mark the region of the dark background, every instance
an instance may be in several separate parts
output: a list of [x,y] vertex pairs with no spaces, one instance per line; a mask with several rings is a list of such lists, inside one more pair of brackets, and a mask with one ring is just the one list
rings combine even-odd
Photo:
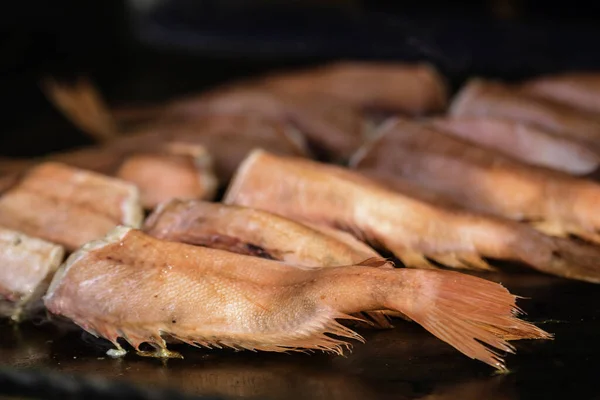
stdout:
[[40,78],[50,75],[67,79],[80,75],[90,76],[112,104],[150,102],[201,89],[238,76],[247,76],[272,69],[314,64],[333,59],[425,60],[436,64],[450,79],[455,88],[468,76],[479,75],[508,79],[517,79],[537,74],[574,69],[591,69],[600,67],[598,16],[600,8],[594,1],[547,2],[508,0],[448,2],[444,1],[343,1],[223,0],[219,1],[193,0],[158,1],[153,9],[133,8],[134,1],[28,1],[7,3],[0,15],[0,92],[2,96],[0,156],[26,157],[90,143],[87,137],[67,123],[45,100],[38,87]]

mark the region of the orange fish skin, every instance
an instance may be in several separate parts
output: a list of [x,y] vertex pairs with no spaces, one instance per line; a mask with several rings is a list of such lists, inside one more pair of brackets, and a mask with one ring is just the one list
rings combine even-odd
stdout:
[[368,123],[359,109],[330,96],[317,96],[300,93],[291,94],[285,93],[277,93],[256,83],[241,85],[232,85],[193,97],[180,99],[165,106],[162,117],[175,120],[187,119],[192,120],[208,115],[234,116],[239,115],[256,115],[291,126],[313,147],[331,159],[347,159],[360,145],[368,129]]
[[51,155],[45,158],[102,173],[114,174],[125,157],[138,152],[163,150],[165,142],[175,141],[203,145],[213,157],[216,175],[221,182],[228,181],[238,164],[252,148],[259,147],[280,154],[307,156],[310,154],[304,136],[286,121],[282,121],[277,113],[273,116],[266,113],[256,113],[251,110],[230,112],[202,107],[210,93],[200,97],[200,108],[195,97],[179,99],[170,104],[142,108],[141,117],[130,126],[124,127],[117,113],[108,109],[99,92],[89,81],[81,81],[73,86],[48,80],[44,85],[44,91],[49,101],[75,125],[94,137],[105,137],[109,132],[111,139],[99,147]]
[[239,168],[226,193],[223,202],[266,210],[289,218],[329,224],[349,231],[373,244],[391,250],[406,266],[432,268],[431,264],[425,257],[431,258],[445,265],[457,268],[491,269],[481,257],[496,258],[522,262],[533,268],[553,274],[596,282],[600,282],[600,270],[593,259],[598,259],[600,253],[595,247],[579,245],[567,240],[547,236],[523,224],[486,215],[442,207],[393,191],[351,170],[304,159],[277,156],[258,150],[250,155]]
[[[157,238],[230,251],[235,253],[282,261],[287,264],[313,268],[317,268],[358,264],[381,259],[380,255],[374,250],[348,233],[321,225],[301,223],[261,210],[201,201],[189,201],[173,200],[160,206],[147,218],[143,228],[144,232]],[[365,320],[364,325],[380,328],[393,328],[386,316],[389,312],[370,312],[356,316]],[[383,267],[394,267],[386,263]]]
[[185,201],[175,200],[159,206],[146,220],[143,229],[147,234],[161,239],[199,245],[226,250],[248,255],[261,255],[295,265],[318,268],[326,266],[337,266],[357,264],[374,257],[382,258],[376,251],[344,232],[338,234],[346,237],[344,242],[324,233],[317,227],[304,224],[264,211],[250,208],[199,201]]
[[17,322],[27,317],[38,308],[38,304],[46,290],[54,273],[62,262],[65,254],[64,247],[43,240],[31,237],[16,231],[0,228],[0,317],[7,316]]
[[454,118],[434,118],[426,123],[443,132],[463,139],[469,142],[528,164],[544,167],[576,175],[585,175],[597,169],[600,162],[600,156],[595,152],[581,143],[524,123],[501,118],[483,117],[458,117]]
[[317,269],[303,269],[268,260],[153,238],[136,229],[118,227],[104,238],[87,244],[71,256],[56,274],[43,302],[50,312],[70,319],[87,331],[111,341],[124,354],[116,339],[123,337],[137,349],[146,341],[158,349],[156,356],[172,356],[166,349],[165,337],[195,345],[281,352],[289,351],[322,350],[341,354],[349,339],[363,340],[360,336],[335,320],[349,318],[347,314],[383,308],[400,311],[465,354],[500,369],[505,369],[502,359],[479,342],[510,352],[515,351],[504,338],[531,338],[550,339],[551,335],[530,324],[516,318],[515,297],[499,284],[454,272],[348,266]]
[[565,137],[581,141],[592,146],[595,151],[600,151],[600,118],[565,105],[548,101],[528,95],[516,89],[498,82],[487,81],[477,78],[469,81],[453,99],[449,109],[449,115],[453,117],[496,117],[514,120],[540,127]]
[[[308,156],[309,153],[304,142],[285,124],[254,115],[209,115],[189,121],[165,121],[147,126],[138,126],[134,129],[102,146],[91,147],[78,150],[50,154],[40,159],[30,160],[22,165],[16,165],[12,172],[17,173],[43,162],[57,162],[103,174],[114,176],[126,158],[141,153],[162,154],[171,143],[183,145],[204,147],[211,156],[215,175],[220,182],[228,181],[239,164],[251,150],[257,147],[266,149],[277,154],[300,156]],[[13,174],[0,181],[0,191],[9,186],[14,179]]]
[[284,123],[257,115],[242,115],[212,114],[188,120],[166,121],[136,128],[131,134],[113,143],[112,149],[123,152],[139,151],[141,149],[155,150],[161,148],[165,142],[176,142],[200,145],[206,148],[213,159],[214,170],[218,180],[226,183],[230,178],[239,164],[251,150],[257,147],[267,149],[278,154],[301,156],[310,155],[303,140],[296,132]]
[[527,221],[546,234],[562,237],[572,234],[594,242],[599,242],[600,219],[594,211],[600,200],[600,185],[591,180],[574,177],[568,174],[523,164],[420,124],[401,118],[391,120],[378,132],[378,136],[358,151],[351,161],[352,168],[371,171],[382,171],[386,174],[397,176],[423,186],[468,209],[518,221]]
[[176,145],[175,152],[169,150],[164,154],[135,154],[127,158],[116,173],[116,177],[134,184],[140,191],[141,202],[145,209],[153,209],[160,204],[173,199],[203,199],[210,200],[215,196],[218,184],[212,169],[212,158],[202,146],[182,144],[170,144],[171,146]]
[[140,227],[143,217],[137,188],[123,181],[59,163],[47,162],[34,167],[28,171],[19,183],[0,196],[0,226],[63,245],[68,250],[72,250],[91,240],[101,237],[117,225],[128,225],[134,227]]
[[349,62],[337,62],[317,68],[277,74],[264,77],[263,81],[266,86],[275,91],[296,95],[301,94],[324,95],[331,96],[363,109],[417,115],[443,110],[447,104],[448,94],[447,83],[437,70],[430,65],[422,63],[409,64],[405,63]]
[[409,197],[446,208],[464,208],[443,194],[434,190],[429,189],[425,186],[410,180],[402,178],[392,172],[388,172],[377,168],[370,169],[366,167],[356,170],[360,174],[395,192],[403,194]]

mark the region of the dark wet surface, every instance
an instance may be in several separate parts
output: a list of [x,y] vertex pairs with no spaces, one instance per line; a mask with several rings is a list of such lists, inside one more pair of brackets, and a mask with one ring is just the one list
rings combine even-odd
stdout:
[[68,331],[50,324],[26,324],[16,327],[4,322],[0,325],[0,359],[3,365],[21,369],[47,369],[77,376],[84,375],[124,381],[147,387],[170,387],[186,393],[200,395],[217,395],[223,398],[308,399],[447,399],[600,398],[598,358],[600,354],[600,307],[598,286],[528,273],[508,276],[486,275],[491,279],[502,282],[515,294],[532,298],[520,300],[520,304],[527,313],[525,317],[557,336],[554,341],[516,341],[517,355],[507,355],[509,374],[499,375],[486,365],[466,358],[413,323],[397,321],[394,330],[376,331],[362,330],[367,342],[357,343],[345,357],[320,354],[276,354],[206,350],[184,346],[176,347],[186,358],[163,361],[139,357],[130,352],[124,359],[111,359],[104,354],[108,347],[104,341],[96,339],[78,330]]

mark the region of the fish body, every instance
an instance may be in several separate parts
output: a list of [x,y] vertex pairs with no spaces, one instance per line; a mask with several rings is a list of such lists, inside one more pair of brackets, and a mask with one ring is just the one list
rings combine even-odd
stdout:
[[164,204],[148,217],[143,229],[147,234],[161,239],[211,247],[248,255],[260,256],[275,260],[283,261],[289,264],[315,268],[358,264],[370,258],[382,258],[377,252],[347,233],[315,225],[304,224],[258,209],[200,201],[185,201],[175,200]]
[[370,169],[366,167],[356,170],[357,172],[382,186],[395,192],[400,193],[408,197],[420,200],[424,202],[447,208],[465,208],[452,200],[441,192],[430,189],[423,185],[411,180],[402,178],[397,174],[376,168]]
[[256,150],[242,164],[225,194],[224,203],[262,209],[294,219],[323,223],[346,230],[376,246],[391,250],[406,266],[432,268],[429,258],[455,268],[491,269],[482,257],[519,261],[539,270],[549,273],[598,282],[600,274],[595,261],[600,253],[589,246],[582,247],[566,240],[547,236],[523,224],[486,215],[442,207],[392,190],[356,172],[340,167],[303,159],[277,156]]
[[600,151],[600,118],[572,107],[531,96],[523,92],[504,84],[477,79],[471,79],[453,99],[449,111],[449,115],[455,117],[495,117],[513,120],[539,127],[565,137],[593,146],[594,151]]
[[[282,261],[290,265],[312,268],[332,267],[363,263],[368,265],[368,260],[382,259],[380,255],[369,246],[345,232],[322,225],[297,222],[262,210],[200,201],[189,201],[173,200],[160,206],[149,216],[144,225],[143,231],[150,235],[161,239],[214,248],[241,254]],[[361,316],[369,325],[381,328],[388,328],[392,327],[384,312],[369,312]],[[382,267],[392,267],[388,263]]]
[[316,350],[341,353],[348,339],[363,340],[358,334],[336,320],[350,318],[349,314],[370,310],[387,309],[400,311],[432,333],[468,356],[485,362],[499,369],[505,369],[502,359],[481,343],[506,351],[515,350],[505,340],[519,338],[551,338],[549,334],[530,324],[516,318],[515,297],[498,284],[478,278],[447,271],[401,270],[366,267],[358,265],[317,269],[293,267],[274,261],[153,238],[138,230],[119,227],[101,240],[86,244],[69,258],[55,276],[44,300],[47,309],[53,314],[68,318],[89,332],[113,342],[120,356],[124,351],[116,340],[121,336],[137,350],[142,343],[149,343],[158,349],[154,356],[174,356],[166,348],[166,339],[200,346],[281,352]]
[[543,168],[523,164],[417,123],[398,118],[389,122],[379,133],[378,137],[367,144],[353,159],[351,165],[358,170],[381,171],[388,175],[392,174],[437,192],[465,208],[501,217],[530,223],[545,233],[557,236],[576,235],[591,241],[597,241],[600,222],[594,211],[600,199],[600,186],[596,182]]
[[169,104],[163,114],[164,118],[177,119],[186,118],[191,120],[206,115],[257,115],[290,126],[310,144],[312,148],[328,157],[336,159],[347,159],[362,143],[363,136],[367,135],[368,125],[359,109],[330,96],[318,96],[299,93],[289,94],[270,91],[258,85],[247,85],[222,88],[196,97],[181,99]]
[[62,245],[68,250],[73,250],[85,243],[103,236],[117,225],[140,227],[143,215],[139,199],[139,193],[136,187],[124,181],[81,169],[71,167],[60,163],[49,162],[40,164],[30,169],[20,181],[0,196],[0,226]]
[[[28,160],[10,171],[14,172],[0,182],[0,190],[5,186],[9,186],[14,178],[14,173],[20,173],[36,164],[44,162],[58,162],[74,167],[112,176],[118,173],[120,168],[127,158],[142,154],[165,154],[167,149],[174,143],[180,146],[197,147],[202,146],[211,159],[212,169],[219,182],[228,182],[239,164],[252,149],[261,148],[281,155],[308,156],[308,151],[304,139],[283,123],[258,116],[250,115],[209,115],[189,121],[166,121],[139,126],[101,146],[97,146],[71,151],[50,154],[38,159]],[[207,160],[201,154],[197,161]]]
[[441,110],[446,106],[448,94],[447,83],[435,68],[427,64],[359,62],[339,62],[312,69],[276,74],[264,78],[263,83],[272,90],[295,95],[306,94],[335,97],[354,106],[366,110],[409,114],[414,115],[425,114]]
[[[247,102],[243,96],[233,96],[233,102],[226,98],[220,103],[210,94],[180,99],[161,105],[142,108],[140,116],[132,122],[120,120],[120,112],[108,109],[98,89],[88,81],[81,79],[75,86],[46,79],[43,85],[45,93],[50,102],[74,124],[102,142],[103,146],[71,152],[50,155],[46,160],[61,162],[77,167],[103,173],[114,174],[126,156],[138,152],[161,152],[166,142],[185,142],[204,146],[213,159],[217,178],[223,182],[227,181],[243,157],[254,148],[263,148],[276,153],[305,156],[309,154],[305,138],[296,127],[280,117],[280,103],[265,94],[262,103],[259,96],[250,97]],[[240,98],[241,105],[235,105],[236,98]],[[222,97],[221,90],[217,90],[218,99]],[[274,112],[268,111],[271,105],[275,106]],[[257,106],[252,105],[257,100]]]
[[600,162],[600,158],[596,152],[591,150],[581,143],[565,138],[539,128],[520,122],[507,119],[482,117],[458,117],[456,118],[438,118],[428,121],[430,125],[437,129],[485,148],[495,151],[519,161],[533,165],[554,169],[576,175],[584,175],[596,170]]
[[558,74],[541,76],[524,81],[518,88],[521,91],[529,95],[564,104],[583,111],[597,114],[600,113],[600,74],[593,72],[573,72]]
[[158,205],[172,199],[211,199],[215,196],[218,184],[212,168],[212,159],[209,153],[202,146],[172,143],[163,154],[146,154],[140,153],[129,156],[121,165],[115,177],[134,184],[140,192],[141,202],[146,209],[153,209]]
[[136,128],[132,135],[128,135],[119,140],[114,142],[111,148],[116,151],[125,152],[139,151],[145,149],[156,151],[163,146],[165,142],[175,142],[200,145],[204,147],[211,156],[214,167],[214,171],[219,182],[227,182],[235,171],[239,164],[249,152],[256,148],[261,148],[283,155],[308,156],[309,153],[303,138],[296,133],[294,129],[279,121],[255,115],[244,114],[240,115],[214,114],[185,121],[181,121],[158,123]]
[[16,231],[0,228],[0,317],[9,317],[15,321],[19,321],[38,308],[41,299],[49,285],[54,273],[63,261],[65,251],[63,247],[40,239],[34,238]]

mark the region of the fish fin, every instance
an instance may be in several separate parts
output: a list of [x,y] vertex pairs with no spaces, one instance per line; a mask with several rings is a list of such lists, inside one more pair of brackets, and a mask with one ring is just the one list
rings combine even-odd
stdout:
[[472,269],[458,258],[456,254],[450,253],[445,254],[428,255],[428,259],[429,258],[443,265],[451,268],[460,269]]
[[468,253],[449,253],[447,254],[443,254],[428,256],[430,258],[441,264],[452,268],[470,270],[474,270],[495,271],[496,269],[483,260],[479,255]]
[[104,142],[113,139],[118,136],[119,132],[116,123],[113,118],[99,92],[88,79],[80,78],[75,84],[71,85],[60,83],[55,80],[50,78],[46,78],[39,84],[46,97],[70,122],[97,141]]
[[234,336],[230,337],[223,336],[217,340],[191,336],[182,336],[172,332],[167,332],[172,338],[187,343],[194,343],[198,346],[223,348],[224,347],[240,350],[280,352],[302,352],[307,353],[315,351],[321,351],[340,355],[344,355],[344,348],[348,349],[352,346],[346,341],[334,337],[353,339],[365,343],[364,337],[336,321],[338,319],[366,322],[360,315],[351,315],[330,310],[330,312],[320,315],[319,319],[314,321],[308,326],[296,330],[278,334],[269,338],[264,337],[260,340],[250,340],[246,334],[243,338]]
[[417,252],[409,251],[403,251],[399,253],[395,253],[402,263],[408,268],[433,269],[437,269],[437,267],[430,262],[423,254]]
[[413,321],[404,314],[398,311],[386,310],[384,310],[383,313],[387,316],[392,318],[396,318],[403,319],[407,321]]
[[545,220],[536,220],[528,222],[528,224],[537,230],[547,235],[557,237],[568,237],[568,232],[561,223],[557,221]]
[[476,254],[462,254],[458,256],[460,260],[471,269],[489,271],[497,271],[498,269],[492,266],[488,263],[480,256]]
[[359,266],[374,267],[374,268],[381,267],[393,267],[394,265],[392,261],[385,258],[377,257],[371,257],[355,265]]
[[394,327],[391,323],[390,319],[385,311],[372,311],[370,312],[364,312],[365,315],[372,324],[374,328],[381,329],[390,329]]
[[410,301],[406,301],[406,294],[399,296],[397,300],[388,298],[386,307],[403,313],[437,337],[451,345],[468,357],[482,361],[502,371],[506,370],[505,364],[498,350],[513,353],[515,349],[506,340],[527,339],[551,339],[552,335],[529,323],[518,318],[519,310],[516,305],[516,297],[501,285],[491,281],[452,271],[438,271],[410,270],[411,274],[406,274],[405,280],[411,283],[416,289],[410,297]]

